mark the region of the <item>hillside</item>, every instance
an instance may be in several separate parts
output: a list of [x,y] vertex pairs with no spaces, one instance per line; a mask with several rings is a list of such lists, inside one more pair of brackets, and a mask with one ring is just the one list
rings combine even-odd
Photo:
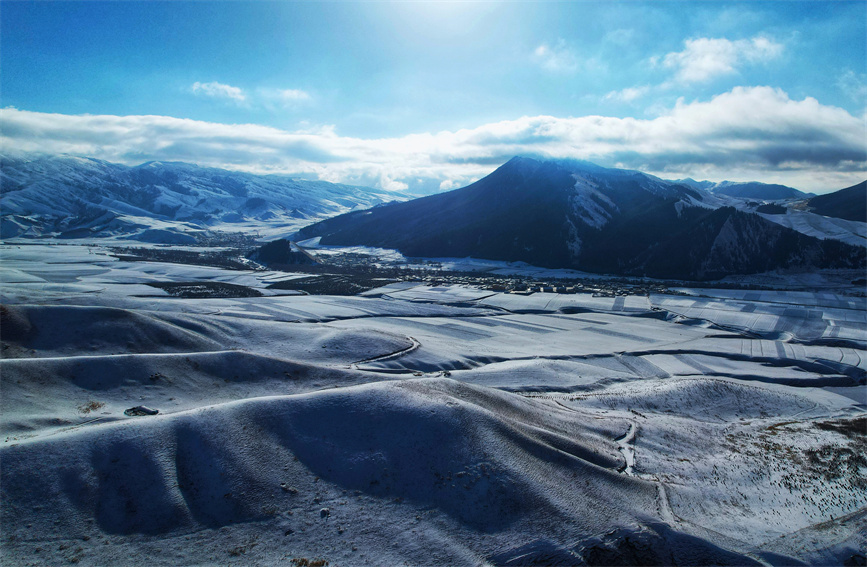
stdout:
[[756,182],[736,182],[724,181],[713,185],[708,189],[715,194],[724,195],[737,198],[748,199],[781,200],[785,199],[804,198],[808,196],[807,194],[791,187],[777,184],[768,184]]
[[518,156],[474,184],[451,192],[339,216],[306,227],[297,233],[298,240],[319,237],[324,245],[362,245],[396,249],[409,256],[432,257],[474,257],[510,261],[522,261],[543,267],[568,268],[615,274],[700,280],[779,269],[847,268],[865,265],[865,249],[837,242],[819,240],[731,207],[719,207],[719,201],[705,191],[632,171],[609,169],[579,161],[540,161]]
[[720,182],[704,181],[697,181],[691,178],[686,178],[673,181],[679,184],[685,185],[694,189],[700,189],[708,191],[718,196],[726,196],[738,199],[779,200],[798,198],[806,198],[812,195],[784,185],[755,182],[744,182],[724,181]]
[[365,209],[386,201],[408,198],[401,194],[369,188],[298,179],[280,175],[259,175],[204,167],[178,162],[151,162],[132,167],[86,158],[59,156],[53,157],[19,158],[0,157],[0,209],[2,213],[2,238],[53,236],[63,238],[99,237],[119,237],[153,242],[190,243],[209,231],[240,232],[262,236],[283,234],[320,219],[356,209]]
[[831,193],[814,197],[806,202],[813,212],[825,216],[863,222],[867,222],[867,180],[856,185]]

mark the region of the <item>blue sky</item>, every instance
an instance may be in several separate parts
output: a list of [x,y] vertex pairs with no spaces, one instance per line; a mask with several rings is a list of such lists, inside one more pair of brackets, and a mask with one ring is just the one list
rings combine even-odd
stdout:
[[591,159],[603,164],[637,168],[669,178],[754,179],[821,191],[835,189],[865,178],[864,124],[867,101],[867,5],[863,2],[635,2],[4,2],[0,14],[0,145],[4,151],[24,150],[86,154],[126,163],[165,159],[423,191],[453,188],[485,174],[514,152]]

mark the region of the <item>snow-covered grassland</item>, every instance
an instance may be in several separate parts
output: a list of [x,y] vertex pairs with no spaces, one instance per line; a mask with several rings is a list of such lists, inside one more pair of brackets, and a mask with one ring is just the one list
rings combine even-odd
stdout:
[[[0,369],[0,563],[5,565],[254,564],[336,565],[863,564],[867,542],[867,305],[864,298],[832,291],[750,291],[685,288],[674,294],[610,297],[537,293],[525,297],[460,286],[432,287],[402,281],[355,297],[295,295],[265,287],[295,274],[117,260],[103,246],[39,245],[0,247],[2,361]],[[221,282],[259,290],[261,297],[181,299],[149,284],[154,282]],[[157,415],[127,416],[124,411],[137,405],[160,410]],[[499,269],[533,273],[533,267],[503,265]]]

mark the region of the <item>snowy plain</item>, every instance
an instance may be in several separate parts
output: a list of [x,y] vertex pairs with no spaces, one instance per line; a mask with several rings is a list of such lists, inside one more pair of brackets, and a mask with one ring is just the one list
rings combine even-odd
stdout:
[[[844,564],[863,560],[867,537],[867,307],[864,296],[842,294],[837,287],[798,291],[749,291],[683,287],[675,293],[610,297],[540,293],[522,296],[456,285],[436,287],[406,281],[352,297],[298,295],[266,286],[298,275],[149,262],[121,262],[102,246],[17,244],[0,246],[2,360],[0,364],[0,563],[11,565],[199,564],[212,565],[327,561],[329,565]],[[226,282],[259,290],[262,297],[180,299],[148,282]],[[529,266],[496,266],[467,260],[480,269],[542,273]],[[153,416],[128,416],[124,410],[140,405],[160,410]]]

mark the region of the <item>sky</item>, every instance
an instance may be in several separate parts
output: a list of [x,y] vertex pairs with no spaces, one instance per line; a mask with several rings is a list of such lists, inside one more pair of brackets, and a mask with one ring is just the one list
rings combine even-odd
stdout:
[[823,194],[867,179],[867,1],[770,2],[505,2],[267,2],[263,1],[139,2],[3,2],[0,12],[0,153],[78,154],[133,165],[153,160],[182,161],[261,173],[276,173],[421,193],[457,188],[484,176],[516,154],[585,159],[604,166],[636,169],[664,177],[780,183]]

